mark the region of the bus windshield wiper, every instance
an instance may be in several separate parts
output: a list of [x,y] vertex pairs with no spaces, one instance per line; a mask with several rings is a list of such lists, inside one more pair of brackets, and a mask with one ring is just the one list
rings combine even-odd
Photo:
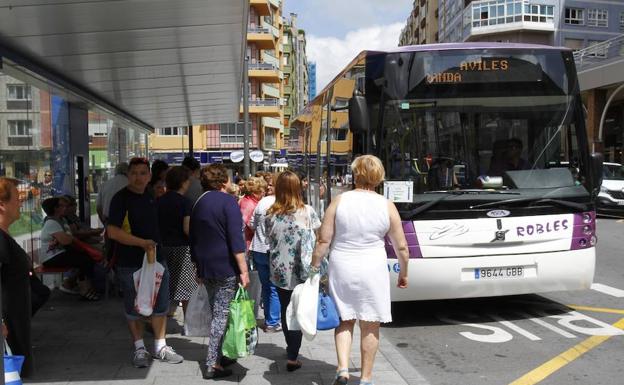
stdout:
[[441,193],[445,195],[433,200],[426,203],[410,211],[406,212],[400,212],[404,216],[410,218],[421,213],[426,211],[440,202],[452,196],[464,195],[471,194],[502,194],[506,195],[509,194],[516,195],[520,193],[518,193],[505,191],[491,190],[465,189],[467,190],[438,191],[431,193]]
[[477,205],[471,206],[470,209],[474,209],[490,207],[507,204],[524,203],[538,204],[541,203],[549,203],[558,205],[578,210],[585,211],[587,210],[587,206],[585,204],[558,199],[547,198],[537,197],[527,198],[512,199],[485,203]]

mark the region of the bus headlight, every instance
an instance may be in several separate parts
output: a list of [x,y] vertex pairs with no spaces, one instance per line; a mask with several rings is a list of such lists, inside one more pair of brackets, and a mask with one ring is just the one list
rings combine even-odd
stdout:
[[583,222],[586,223],[590,223],[592,220],[592,215],[589,213],[583,213]]
[[591,226],[587,225],[586,224],[583,228],[583,233],[587,235],[588,235],[592,234],[593,230]]

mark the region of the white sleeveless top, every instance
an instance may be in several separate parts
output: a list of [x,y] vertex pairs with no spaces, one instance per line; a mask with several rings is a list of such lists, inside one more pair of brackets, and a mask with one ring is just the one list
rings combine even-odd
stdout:
[[329,291],[336,304],[339,313],[342,320],[354,319],[375,322],[391,322],[390,287],[387,265],[387,257],[384,245],[384,237],[390,229],[388,202],[383,196],[370,192],[354,190],[342,194],[335,214],[335,230],[329,257]]
[[364,191],[354,190],[342,194],[337,209],[335,219],[335,234],[331,248],[332,252],[352,252],[359,253],[365,250],[374,250],[384,249],[384,237],[390,228],[388,208],[388,201],[382,195]]

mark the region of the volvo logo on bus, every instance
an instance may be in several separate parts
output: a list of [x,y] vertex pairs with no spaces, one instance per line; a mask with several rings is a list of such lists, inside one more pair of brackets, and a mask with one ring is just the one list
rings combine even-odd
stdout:
[[492,210],[486,213],[487,216],[493,218],[497,218],[506,217],[510,215],[510,211],[506,210]]

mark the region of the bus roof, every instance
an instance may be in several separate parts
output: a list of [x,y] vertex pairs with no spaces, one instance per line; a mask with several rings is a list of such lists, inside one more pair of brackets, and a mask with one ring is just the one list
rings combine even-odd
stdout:
[[549,46],[545,45],[520,43],[509,43],[487,42],[469,42],[465,43],[444,43],[420,45],[402,46],[386,51],[368,51],[370,52],[391,53],[404,52],[427,51],[455,50],[470,49],[547,49],[563,51],[571,51],[571,49],[566,47]]

